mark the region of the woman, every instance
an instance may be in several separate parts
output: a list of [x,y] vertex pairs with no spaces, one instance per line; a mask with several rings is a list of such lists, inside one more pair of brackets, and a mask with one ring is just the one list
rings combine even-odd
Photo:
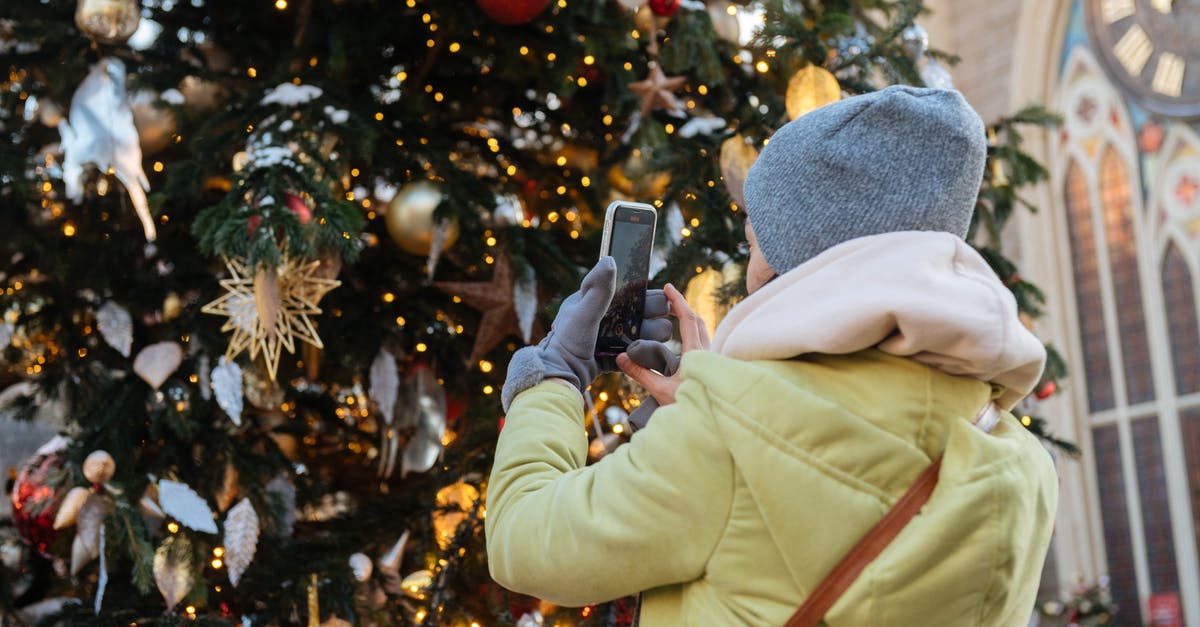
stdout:
[[703,325],[673,287],[665,291],[679,322],[685,352],[678,374],[663,377],[623,357],[621,370],[647,387],[661,406],[631,441],[588,468],[581,394],[599,370],[590,359],[596,326],[612,295],[613,262],[603,258],[563,306],[547,341],[514,354],[504,392],[507,415],[489,485],[487,531],[490,572],[505,587],[565,605],[589,604],[641,592],[641,625],[780,625],[939,455],[938,485],[926,505],[823,615],[827,625],[1025,625],[1031,613],[1057,505],[1057,481],[1049,454],[1007,411],[1037,383],[1046,356],[1040,343],[1018,320],[1014,298],[965,240],[987,152],[982,123],[957,92],[895,87],[826,106],[785,125],[773,136],[745,180],[750,295],[729,312],[708,348]]

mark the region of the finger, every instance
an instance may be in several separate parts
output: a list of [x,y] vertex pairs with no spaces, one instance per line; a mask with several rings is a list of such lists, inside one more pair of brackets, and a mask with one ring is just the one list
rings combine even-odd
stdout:
[[607,256],[600,259],[590,272],[584,277],[580,289],[580,299],[578,309],[578,316],[573,320],[582,329],[597,329],[601,319],[607,310],[612,299],[615,290],[616,270],[616,264],[612,257]]
[[666,284],[664,291],[670,305],[671,313],[679,320],[681,341],[682,347],[684,352],[696,349],[708,349],[709,341],[705,322],[689,305],[683,295],[672,284]]
[[653,396],[649,396],[643,400],[640,405],[629,414],[629,421],[635,431],[645,427],[650,420],[654,411],[660,406]]
[[661,380],[666,379],[661,375],[656,373],[638,364],[626,353],[622,353],[617,356],[616,360],[618,367],[624,373],[653,394],[658,387]]
[[645,304],[643,311],[643,319],[661,318],[668,315],[668,304],[663,290],[655,289],[646,291]]
[[679,380],[674,377],[668,377],[657,374],[637,364],[627,355],[627,354],[623,353],[617,356],[618,367],[628,376],[641,385],[653,396],[660,405],[675,403],[675,392],[679,385]]
[[679,360],[666,344],[650,341],[638,340],[631,343],[625,351],[634,363],[641,366],[658,372],[668,376],[673,375],[678,366]]
[[673,326],[670,320],[664,318],[644,320],[639,333],[641,339],[657,342],[665,342],[671,339],[673,330]]

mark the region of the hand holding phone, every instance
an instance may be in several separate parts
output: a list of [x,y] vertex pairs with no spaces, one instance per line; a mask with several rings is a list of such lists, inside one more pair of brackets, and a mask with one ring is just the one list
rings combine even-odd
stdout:
[[609,308],[601,320],[596,344],[595,358],[603,371],[617,371],[616,356],[624,352],[630,343],[640,338],[649,276],[649,267],[657,218],[656,210],[650,204],[616,201],[607,208],[601,247],[600,257],[612,256],[617,266],[615,293]]

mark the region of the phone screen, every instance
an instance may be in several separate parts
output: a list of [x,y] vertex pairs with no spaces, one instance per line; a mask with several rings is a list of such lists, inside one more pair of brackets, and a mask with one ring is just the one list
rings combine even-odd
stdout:
[[640,336],[654,232],[656,214],[652,209],[626,205],[620,205],[615,209],[607,254],[613,257],[617,268],[615,292],[611,305],[601,321],[596,348],[596,357],[602,368],[616,371],[615,357]]

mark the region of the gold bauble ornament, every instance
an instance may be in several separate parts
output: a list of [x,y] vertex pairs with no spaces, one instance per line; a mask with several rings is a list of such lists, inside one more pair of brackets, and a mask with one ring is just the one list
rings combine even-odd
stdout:
[[225,92],[218,83],[205,80],[195,76],[188,76],[181,80],[178,89],[184,97],[184,104],[189,107],[201,110],[208,110],[216,108]]
[[798,71],[789,81],[786,96],[786,107],[789,118],[793,120],[817,108],[841,100],[841,88],[835,76],[824,68],[814,65],[810,65]]
[[552,159],[556,165],[575,171],[581,174],[595,171],[599,163],[599,152],[595,149],[587,146],[567,143],[557,153],[552,153]]
[[475,502],[480,499],[480,493],[474,485],[461,481],[441,488],[436,495],[436,508],[433,514],[433,526],[439,547],[444,550],[450,546],[460,526],[466,519],[469,512],[473,511]]
[[402,579],[401,586],[404,594],[409,597],[418,600],[424,600],[432,584],[432,573],[428,570],[420,570],[409,574]]
[[178,317],[182,313],[183,309],[182,301],[178,294],[174,292],[169,292],[165,298],[162,306],[163,316],[163,320],[171,320]]
[[234,172],[239,172],[243,170],[249,162],[250,156],[248,151],[242,150],[233,155],[231,164]]
[[245,398],[252,406],[261,411],[268,412],[278,412],[285,398],[285,394],[277,382],[270,378],[265,368],[256,363],[252,363],[243,369],[243,391]]
[[[740,24],[736,13],[736,6],[731,4],[726,0],[719,0],[708,5],[707,9],[715,34],[722,39],[737,44],[740,36]],[[729,7],[735,7],[735,12],[732,14],[728,12]]]
[[109,453],[103,450],[96,450],[89,454],[85,459],[82,466],[82,471],[86,479],[93,484],[103,484],[109,481],[115,473],[115,461]]
[[644,34],[652,34],[657,30],[663,28],[669,23],[671,18],[655,14],[648,4],[644,4],[638,8],[634,18],[636,28]]
[[649,202],[662,197],[665,193],[670,182],[670,177],[668,173],[661,171],[652,171],[650,167],[650,161],[646,151],[635,149],[628,159],[622,164],[615,165],[608,171],[608,181],[613,188],[630,198],[641,201]]
[[102,43],[111,44],[123,43],[137,30],[140,19],[140,6],[138,0],[78,0],[75,16],[76,25],[84,34]]
[[739,279],[738,265],[730,261],[721,270],[710,268],[704,270],[688,282],[685,292],[685,298],[694,311],[704,320],[710,338],[715,335],[715,329],[731,307],[732,303],[722,303],[720,293],[723,288]]
[[171,144],[177,129],[177,121],[173,112],[161,102],[158,94],[151,90],[142,90],[133,95],[130,102],[134,123],[137,130],[143,155],[148,155],[162,150]]
[[758,157],[758,151],[746,141],[742,134],[737,134],[722,142],[719,159],[720,169],[725,184],[733,201],[742,209],[745,205],[743,188],[749,170]]
[[225,193],[229,192],[232,188],[232,182],[230,178],[224,176],[214,175],[205,179],[202,184],[203,189],[210,191],[219,191]]
[[[387,228],[394,242],[401,248],[411,254],[425,256],[429,255],[438,226],[434,219],[434,212],[445,196],[438,185],[430,181],[418,181],[404,186],[389,203],[386,216]],[[445,223],[445,234],[441,249],[443,251],[452,246],[459,236],[459,226],[456,220],[450,220]]]

